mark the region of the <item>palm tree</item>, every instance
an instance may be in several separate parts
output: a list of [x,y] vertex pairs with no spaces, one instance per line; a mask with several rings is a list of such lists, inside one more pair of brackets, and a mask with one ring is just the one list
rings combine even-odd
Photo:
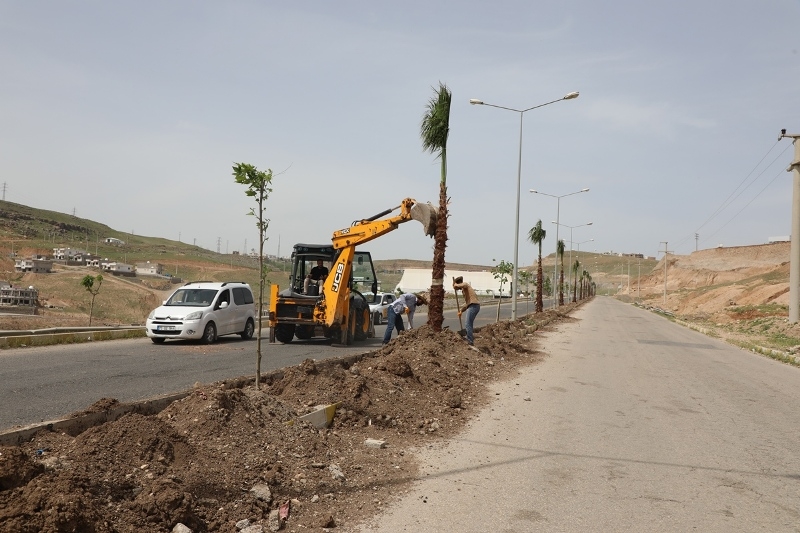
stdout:
[[428,313],[428,322],[435,332],[442,331],[443,315],[444,293],[445,252],[447,237],[447,190],[446,186],[447,164],[446,149],[449,132],[449,119],[452,93],[445,85],[440,82],[436,94],[428,103],[426,111],[422,119],[420,131],[423,150],[432,153],[438,153],[437,158],[441,159],[441,172],[439,202],[436,228],[434,238],[434,252],[432,264],[432,280]]
[[589,273],[585,270],[582,271],[581,279],[580,294],[580,298],[581,300],[585,298],[586,292],[586,283],[588,274]]
[[537,290],[535,312],[543,312],[543,301],[542,297],[543,289],[542,253],[542,243],[546,235],[546,231],[542,227],[541,218],[534,227],[529,230],[528,239],[533,243],[538,246],[537,284]]
[[560,269],[559,292],[558,306],[564,306],[564,261],[565,243],[563,239],[558,241],[557,246],[557,255],[560,260],[561,269]]
[[574,276],[575,281],[573,284],[573,290],[572,301],[573,303],[577,302],[577,275],[580,265],[580,264],[577,258],[572,266],[572,272]]

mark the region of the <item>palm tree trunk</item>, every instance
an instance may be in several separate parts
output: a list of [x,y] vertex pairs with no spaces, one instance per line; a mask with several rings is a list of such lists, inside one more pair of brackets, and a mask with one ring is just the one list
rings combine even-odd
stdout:
[[445,181],[440,181],[439,205],[436,228],[434,238],[434,252],[432,266],[432,280],[431,293],[429,301],[429,308],[428,323],[435,332],[442,332],[444,293],[445,251],[447,239],[447,190]]
[[562,306],[564,305],[564,276],[563,263],[562,261],[562,266],[560,271],[559,294],[559,305]]
[[542,262],[541,245],[540,241],[539,246],[537,273],[538,282],[537,286],[536,307],[535,311],[539,313],[543,311],[543,273]]

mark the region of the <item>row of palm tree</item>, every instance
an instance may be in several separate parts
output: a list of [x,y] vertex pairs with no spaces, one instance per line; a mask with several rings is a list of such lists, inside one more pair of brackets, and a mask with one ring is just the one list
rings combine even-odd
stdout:
[[[434,96],[429,100],[421,121],[420,132],[423,150],[434,154],[440,161],[440,183],[437,225],[434,237],[434,252],[432,264],[432,279],[428,313],[428,322],[436,332],[442,331],[443,317],[445,256],[447,237],[448,202],[447,189],[447,143],[449,135],[449,122],[452,94],[448,87],[440,82],[438,88],[434,88]],[[543,290],[542,245],[546,232],[540,219],[528,234],[529,240],[538,246],[538,257],[535,312],[543,312]],[[559,284],[559,305],[564,305],[564,240],[559,240],[557,244],[557,253],[561,263],[561,270]],[[580,278],[580,298],[588,297],[594,290],[590,275],[584,270]],[[576,302],[579,296],[577,292],[579,263],[577,259],[572,267],[574,277],[572,302]]]
[[[528,236],[529,241],[538,246],[537,278],[536,289],[536,299],[535,312],[542,312],[543,308],[543,279],[542,256],[542,243],[546,236],[546,231],[542,226],[541,218],[533,228],[529,229]],[[573,291],[572,298],[572,302],[594,295],[595,285],[591,280],[591,275],[585,270],[583,270],[579,279],[578,272],[580,269],[580,262],[576,259],[572,267],[572,271],[575,281],[572,285]],[[564,260],[565,244],[563,240],[559,240],[557,244],[557,255],[561,265],[560,272],[560,278],[558,282],[558,306],[564,305]],[[580,284],[580,292],[577,291]]]

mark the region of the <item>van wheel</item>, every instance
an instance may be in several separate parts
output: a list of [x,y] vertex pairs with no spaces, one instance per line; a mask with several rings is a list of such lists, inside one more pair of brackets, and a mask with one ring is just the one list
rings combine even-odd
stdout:
[[151,338],[151,341],[155,344],[160,344],[164,343],[165,339],[163,338]]
[[382,322],[382,315],[380,312],[376,312],[373,316],[373,323],[376,325],[380,325]]
[[241,338],[244,340],[249,340],[253,338],[255,328],[254,323],[250,318],[247,322],[245,328],[240,334]]
[[213,322],[209,322],[206,326],[203,334],[202,341],[205,344],[211,344],[215,341],[217,337],[217,333],[215,325]]

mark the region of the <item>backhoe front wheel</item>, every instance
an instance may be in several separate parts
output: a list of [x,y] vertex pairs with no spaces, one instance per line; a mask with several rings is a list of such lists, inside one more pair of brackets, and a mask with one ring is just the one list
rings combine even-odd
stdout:
[[370,325],[370,314],[369,309],[358,309],[354,312],[356,316],[354,338],[357,341],[363,341],[367,339],[369,335]]

